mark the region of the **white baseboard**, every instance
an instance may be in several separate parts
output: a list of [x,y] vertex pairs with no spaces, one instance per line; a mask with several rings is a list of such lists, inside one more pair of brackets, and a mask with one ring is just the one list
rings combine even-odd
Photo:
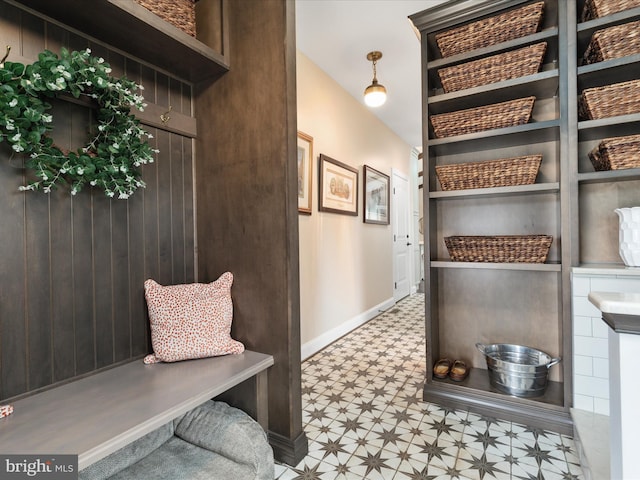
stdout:
[[394,298],[390,298],[381,303],[334,328],[324,333],[310,341],[305,343],[301,347],[301,360],[308,358],[351,331],[367,322],[381,313],[395,305]]

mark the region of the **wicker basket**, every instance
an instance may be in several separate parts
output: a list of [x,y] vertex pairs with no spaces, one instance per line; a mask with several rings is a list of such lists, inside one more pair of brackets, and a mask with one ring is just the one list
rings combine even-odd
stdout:
[[534,74],[538,72],[542,63],[547,46],[546,41],[516,50],[462,64],[440,69],[438,73],[445,93],[462,90],[474,87]]
[[453,236],[444,238],[445,243],[452,261],[473,262],[512,263],[545,263],[553,238],[549,235],[508,235],[506,236]]
[[192,36],[196,37],[195,18],[195,0],[134,0],[139,4],[149,10],[156,15]]
[[499,103],[447,113],[433,115],[430,117],[435,136],[439,138],[472,133],[488,130],[525,124],[529,122],[535,100],[534,96]]
[[436,34],[435,39],[443,57],[448,57],[468,51],[504,42],[532,34],[537,32],[540,26],[545,2],[536,2],[503,13]]
[[640,53],[640,21],[633,22],[615,26],[601,30],[596,31],[592,36],[590,43],[583,57],[583,64],[590,64],[636,54]]
[[445,165],[439,165],[435,167],[437,176],[440,182],[442,191],[522,185],[534,184],[543,155],[532,155],[479,162]]
[[640,168],[640,135],[627,136],[603,139],[598,146],[588,154],[596,171],[616,170],[634,168]]
[[640,6],[640,0],[586,0],[583,8],[581,20],[583,22],[594,19],[603,17],[615,13]]
[[592,88],[583,90],[582,94],[579,101],[579,114],[581,119],[585,120],[605,118],[615,116],[632,114],[640,111],[640,95],[637,94],[640,90],[640,79],[599,87]]

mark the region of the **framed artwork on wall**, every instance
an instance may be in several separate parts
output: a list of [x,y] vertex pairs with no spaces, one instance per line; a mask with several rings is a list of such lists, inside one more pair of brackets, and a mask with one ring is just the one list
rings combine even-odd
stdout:
[[363,213],[363,217],[364,223],[387,225],[390,224],[390,177],[364,164],[363,174],[364,178]]
[[312,211],[312,174],[313,152],[313,138],[305,133],[298,131],[297,138],[297,155],[298,177],[298,213],[311,215]]
[[323,211],[348,215],[358,216],[358,172],[357,168],[352,167],[320,153],[319,160],[319,211]]

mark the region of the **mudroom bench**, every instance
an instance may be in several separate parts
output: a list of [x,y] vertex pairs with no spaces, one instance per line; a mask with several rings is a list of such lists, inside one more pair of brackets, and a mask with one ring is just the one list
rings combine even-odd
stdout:
[[224,394],[236,389],[240,394],[242,405],[235,405],[246,411],[266,430],[267,424],[267,369],[274,363],[273,356],[250,351],[241,354],[178,362],[146,365],[140,360],[127,363],[13,402],[14,413],[0,421],[0,451],[4,454],[78,454],[78,469],[82,470],[124,447],[180,418],[214,398],[225,400]]

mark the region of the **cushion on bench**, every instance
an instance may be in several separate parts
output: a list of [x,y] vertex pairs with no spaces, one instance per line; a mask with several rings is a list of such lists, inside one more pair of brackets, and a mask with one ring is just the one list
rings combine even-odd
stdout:
[[94,480],[102,480],[110,478],[114,475],[148,456],[166,443],[169,439],[173,437],[174,429],[173,422],[169,422],[117,451],[101,460],[87,467],[79,472],[79,479]]
[[209,401],[126,446],[79,472],[79,480],[126,480],[145,479],[197,480],[201,479],[218,480],[272,480],[274,476],[273,453],[261,426],[245,413],[222,402]]

